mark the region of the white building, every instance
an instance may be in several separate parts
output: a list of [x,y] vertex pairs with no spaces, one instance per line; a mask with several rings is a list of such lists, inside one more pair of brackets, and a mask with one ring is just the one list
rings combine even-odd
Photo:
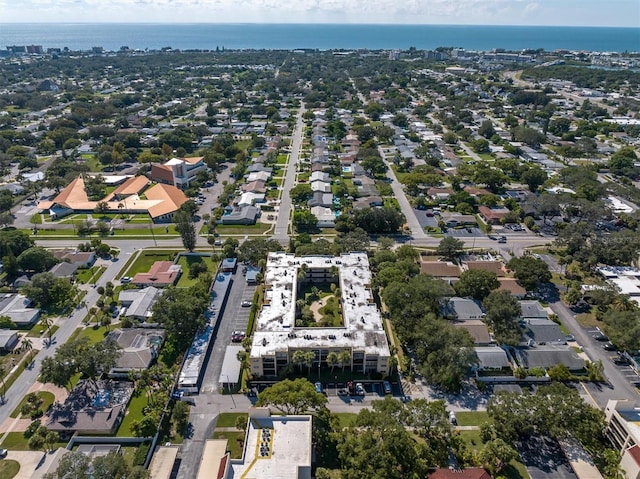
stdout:
[[[275,377],[281,369],[289,364],[295,351],[314,351],[315,358],[311,367],[317,369],[327,366],[326,357],[331,352],[349,351],[351,358],[350,370],[366,373],[373,372],[388,374],[390,353],[380,314],[374,301],[371,289],[371,274],[366,252],[343,254],[339,257],[323,256],[296,257],[292,254],[278,252],[269,254],[265,274],[265,299],[257,318],[250,358],[252,375],[258,377]],[[340,290],[343,325],[339,327],[296,327],[296,304],[298,289],[301,284],[335,282]]]

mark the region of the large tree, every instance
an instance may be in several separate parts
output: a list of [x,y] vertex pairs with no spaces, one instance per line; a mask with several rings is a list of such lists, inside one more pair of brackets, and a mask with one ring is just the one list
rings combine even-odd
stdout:
[[496,341],[501,344],[516,345],[519,343],[522,337],[522,331],[518,322],[521,312],[520,303],[507,291],[493,291],[485,298],[483,303],[485,307],[486,313],[485,321],[493,331]]
[[495,272],[483,270],[470,269],[463,272],[460,276],[459,280],[454,285],[454,289],[459,296],[466,297],[471,297],[477,300],[481,301],[489,295],[491,291],[497,289],[500,285]]
[[37,273],[47,271],[58,262],[54,255],[48,250],[41,247],[33,247],[24,251],[16,258],[19,267],[24,271],[29,271]]
[[269,252],[283,251],[282,245],[276,240],[261,238],[253,238],[245,241],[240,245],[237,252],[238,260],[244,262],[248,262],[257,266],[262,261],[266,261]]
[[189,288],[168,287],[152,307],[154,321],[162,325],[167,331],[167,342],[171,344],[177,352],[185,351],[191,343],[197,330],[204,325],[204,318],[203,314],[208,302],[206,292],[197,285]]
[[257,406],[272,406],[283,413],[289,415],[295,415],[318,411],[326,407],[327,399],[324,394],[316,392],[314,385],[306,379],[299,378],[292,381],[288,379],[279,382],[267,388],[260,393],[258,397]]
[[440,242],[436,250],[436,253],[446,258],[447,260],[452,261],[458,257],[463,251],[464,245],[463,241],[451,236],[445,236]]
[[538,285],[551,281],[552,277],[549,267],[543,260],[542,260],[529,255],[525,256],[512,258],[507,264],[507,267],[513,271],[515,277],[518,281],[527,291],[534,291]]
[[74,292],[74,287],[67,278],[57,278],[51,273],[46,272],[36,274],[31,278],[31,282],[22,289],[23,294],[44,309],[49,309],[54,308],[61,309],[70,305],[73,300]]
[[197,241],[197,235],[194,223],[193,223],[191,215],[185,211],[179,211],[175,214],[174,218],[176,230],[180,233],[183,245],[190,253],[195,249]]

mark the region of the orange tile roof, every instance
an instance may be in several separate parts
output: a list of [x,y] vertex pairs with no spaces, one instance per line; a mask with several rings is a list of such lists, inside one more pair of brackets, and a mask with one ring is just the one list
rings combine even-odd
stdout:
[[179,266],[170,261],[155,261],[147,273],[137,273],[134,277],[132,281],[133,284],[144,284],[167,285],[174,284],[181,271]]
[[70,183],[70,184],[59,193],[53,201],[55,203],[69,208],[73,208],[71,205],[75,203],[82,203],[89,202],[89,200],[85,190],[85,185],[82,176],[79,176]]
[[131,195],[138,194],[149,184],[149,179],[144,176],[136,176],[128,179],[121,185],[113,191],[113,196],[119,195],[123,195],[127,196]]
[[170,185],[160,184],[156,184],[145,192],[146,197],[150,200],[160,200],[159,203],[149,208],[149,215],[153,218],[174,212],[184,203],[188,200],[185,194],[179,189]]
[[197,157],[179,158],[182,160],[188,163],[192,164],[196,164],[200,162],[204,157],[200,156],[202,157]]

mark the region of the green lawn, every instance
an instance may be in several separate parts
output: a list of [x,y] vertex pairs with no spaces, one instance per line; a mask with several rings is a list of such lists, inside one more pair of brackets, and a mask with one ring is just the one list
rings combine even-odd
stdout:
[[95,328],[94,326],[90,326],[80,330],[80,332],[77,336],[78,339],[85,337],[89,339],[90,344],[96,344],[102,341],[107,336],[108,332],[106,327],[101,327]]
[[257,223],[253,225],[216,225],[216,232],[221,235],[253,235],[262,234],[271,229],[272,225],[268,224],[261,223]]
[[106,269],[105,267],[94,266],[87,269],[80,269],[77,271],[76,278],[79,283],[86,284],[95,284],[102,274]]
[[124,275],[133,277],[136,274],[140,272],[148,272],[153,263],[157,261],[172,261],[175,254],[179,252],[179,250],[144,250],[139,254],[135,260],[129,267]]
[[347,427],[351,427],[357,415],[356,413],[333,413],[333,416],[337,417],[337,418],[339,422],[339,426],[337,426],[341,429]]
[[248,417],[248,413],[220,413],[216,422],[216,427],[235,427],[237,418],[240,417]]
[[[51,393],[46,391],[40,391],[35,394],[43,401],[40,407],[42,411],[46,412],[53,403],[56,397]],[[17,418],[20,414],[21,408],[27,401],[25,396],[19,404],[10,415],[11,418]]]
[[230,451],[231,459],[241,459],[243,452],[243,445],[240,444],[244,442],[245,433],[240,431],[236,432],[226,431],[214,431],[213,438],[216,439],[228,439],[228,450]]
[[[507,479],[529,479],[530,477],[526,470],[526,468],[523,463],[517,460],[515,460],[510,462],[508,467],[500,473]],[[480,437],[480,430],[472,430],[468,431],[464,431],[457,431],[456,434],[460,434],[461,438],[463,438],[469,447],[478,450],[482,448],[483,444]],[[456,412],[456,418],[462,413]]]
[[491,418],[488,415],[486,411],[461,411],[456,413],[456,417],[457,421],[460,426],[480,426],[484,422],[493,422]]
[[138,396],[133,396],[128,406],[126,414],[116,434],[117,437],[135,437],[130,427],[134,421],[139,421],[143,416],[143,409],[147,403],[147,398],[145,394],[141,394]]
[[195,255],[181,255],[178,263],[182,268],[182,274],[177,284],[177,287],[189,287],[197,282],[197,278],[193,279],[189,278],[189,272],[192,265],[198,263],[204,263],[208,269],[209,272],[215,272],[215,267],[210,258],[212,257]]
[[[10,450],[19,451],[27,451],[31,450],[28,445],[28,439],[25,437],[23,432],[10,432],[5,435],[4,439],[1,444],[3,448]],[[59,447],[66,447],[67,442],[58,442],[53,444],[53,448],[55,449]],[[5,478],[1,473],[0,477]],[[0,461],[1,463],[5,461]]]
[[0,476],[4,479],[13,479],[18,473],[20,469],[20,465],[17,461],[13,460],[2,460],[0,463]]

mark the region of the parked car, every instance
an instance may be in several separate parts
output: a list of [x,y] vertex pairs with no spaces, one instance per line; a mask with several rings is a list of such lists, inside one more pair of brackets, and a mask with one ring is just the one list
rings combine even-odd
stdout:
[[232,335],[231,336],[231,341],[235,343],[237,343],[242,342],[242,341],[245,337],[245,333],[241,331],[233,331]]
[[132,281],[132,278],[128,276],[125,276],[120,279],[120,282],[124,284],[128,283]]
[[392,390],[391,383],[388,381],[383,381],[383,391],[385,395],[392,394]]
[[593,338],[597,341],[609,341],[609,337],[602,333],[597,333],[593,335]]
[[314,385],[315,387],[315,391],[318,393],[324,393],[322,383],[318,382],[317,381]]
[[630,364],[629,360],[625,357],[621,355],[617,355],[619,356],[612,356],[611,358],[615,365],[626,365]]
[[355,395],[356,393],[356,391],[354,383],[351,381],[350,380],[347,384],[347,388],[349,395]]
[[246,300],[245,300],[241,302],[241,306],[244,307],[251,307],[252,305],[252,301]]
[[361,396],[365,396],[365,390],[362,384],[363,383],[356,383],[355,387],[356,395]]
[[602,348],[606,351],[616,351],[617,349],[617,347],[613,344],[609,342],[602,344]]
[[7,456],[8,450],[6,449],[0,449],[0,458],[3,458]]

